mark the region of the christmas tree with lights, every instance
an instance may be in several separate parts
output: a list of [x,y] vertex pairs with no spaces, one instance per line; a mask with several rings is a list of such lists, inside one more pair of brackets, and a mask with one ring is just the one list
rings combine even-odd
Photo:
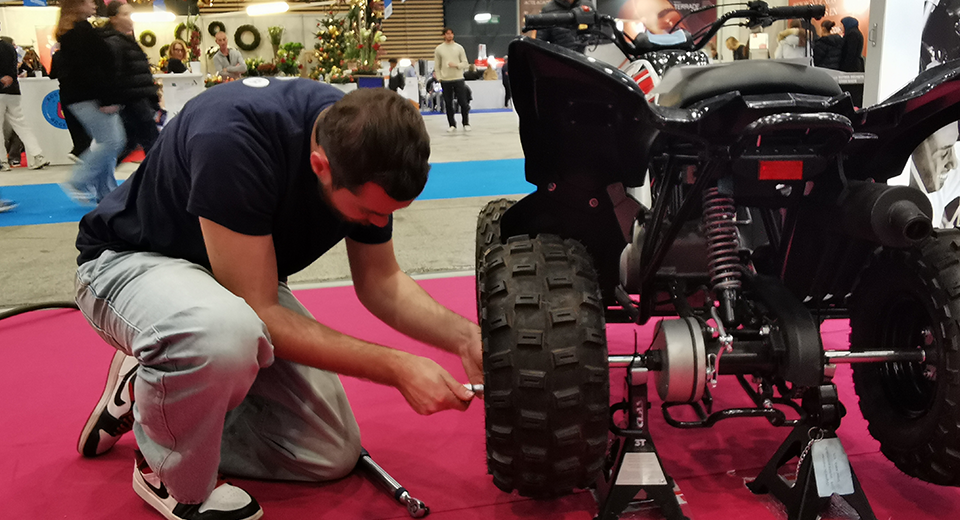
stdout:
[[334,82],[343,81],[344,55],[348,42],[346,36],[346,30],[347,18],[335,16],[333,12],[329,12],[324,18],[318,20],[316,37],[318,41],[315,45],[314,59],[318,65],[311,71],[310,78]]

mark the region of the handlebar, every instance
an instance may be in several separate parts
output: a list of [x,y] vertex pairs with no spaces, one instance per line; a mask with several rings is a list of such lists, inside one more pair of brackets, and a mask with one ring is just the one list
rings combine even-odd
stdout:
[[526,15],[524,20],[525,24],[523,29],[523,33],[531,30],[555,27],[570,27],[577,25],[575,12],[571,11],[569,12],[558,13],[536,14]]
[[736,18],[746,19],[745,25],[752,27],[769,27],[775,20],[792,19],[821,19],[825,13],[825,5],[807,5],[770,8],[764,0],[747,1],[747,9],[732,11],[723,15],[701,36],[694,41],[690,33],[683,31],[661,35],[640,32],[632,41],[628,41],[621,31],[616,28],[616,21],[613,17],[598,13],[588,6],[583,6],[568,12],[525,15],[523,33],[530,30],[560,27],[586,32],[607,28],[612,32],[615,44],[627,55],[637,56],[655,51],[666,50],[677,50],[694,51],[703,48],[727,21]]
[[771,16],[776,19],[819,19],[824,16],[826,10],[825,5],[803,5],[799,6],[790,6],[770,8],[769,12]]

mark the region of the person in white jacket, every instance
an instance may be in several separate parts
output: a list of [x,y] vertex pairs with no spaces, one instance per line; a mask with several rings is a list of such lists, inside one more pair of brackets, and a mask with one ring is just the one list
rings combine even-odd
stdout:
[[774,57],[777,59],[796,59],[801,58],[809,60],[812,65],[813,52],[805,30],[802,28],[800,20],[790,20],[790,28],[779,33],[778,38],[778,44]]

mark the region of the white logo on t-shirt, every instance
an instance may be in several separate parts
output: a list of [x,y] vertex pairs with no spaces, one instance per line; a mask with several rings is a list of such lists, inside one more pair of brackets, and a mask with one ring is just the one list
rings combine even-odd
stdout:
[[242,83],[247,86],[257,88],[261,88],[269,86],[270,82],[267,78],[261,77],[251,77],[243,80],[242,79]]

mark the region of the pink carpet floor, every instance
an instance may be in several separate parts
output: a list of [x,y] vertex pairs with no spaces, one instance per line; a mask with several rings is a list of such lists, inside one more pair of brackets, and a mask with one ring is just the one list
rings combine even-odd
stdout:
[[[76,438],[101,390],[112,349],[100,340],[77,311],[48,309],[0,321],[0,351],[5,357],[0,369],[0,519],[157,519],[162,518],[131,491],[134,439],[129,434],[109,453],[96,459],[82,459],[76,452]],[[531,500],[497,490],[485,470],[483,408],[478,402],[464,413],[446,412],[427,417],[415,415],[395,389],[345,377],[344,385],[361,427],[364,445],[382,467],[433,510],[428,518],[439,520],[514,519],[588,520],[598,512],[596,502],[588,490],[550,501]],[[654,412],[651,428],[668,472],[676,479],[685,503],[684,512],[693,519],[785,519],[785,512],[774,498],[750,494],[743,479],[755,476],[789,431],[772,427],[761,419],[727,420],[708,430],[678,430],[670,427]],[[933,486],[905,476],[880,454],[857,408],[847,367],[841,367],[836,381],[849,411],[839,433],[878,519],[955,519],[960,511],[960,490]],[[408,519],[407,511],[362,476],[354,475],[325,485],[231,479],[254,495],[264,508],[266,519]],[[432,357],[457,377],[464,377],[459,360],[401,336],[379,323],[362,308],[349,287],[298,291],[297,296],[323,323],[358,337]],[[442,303],[467,317],[475,315],[473,278],[427,280],[421,284]],[[608,332],[611,353],[626,353],[633,350],[635,330],[641,350],[650,342],[650,329],[615,324]],[[733,379],[723,377],[715,395],[717,406],[747,405],[748,400]],[[828,322],[824,327],[825,343],[836,348],[845,344],[847,333],[845,322]],[[614,394],[622,389],[622,370],[611,371]],[[658,518],[655,511],[628,512],[623,518]],[[843,517],[843,508],[835,508],[829,518]]]

